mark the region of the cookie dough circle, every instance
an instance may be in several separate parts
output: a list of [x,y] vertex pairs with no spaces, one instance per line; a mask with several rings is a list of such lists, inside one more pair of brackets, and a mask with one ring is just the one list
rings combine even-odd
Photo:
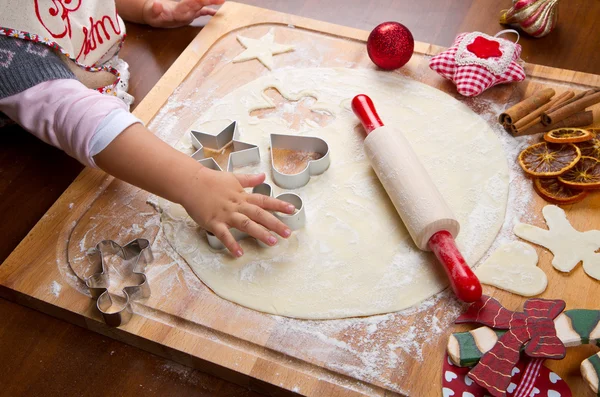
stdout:
[[[350,108],[350,101],[356,94],[366,93],[374,100],[383,121],[404,133],[461,224],[457,243],[469,264],[474,265],[492,244],[504,220],[508,194],[508,166],[500,141],[485,121],[466,106],[445,93],[426,85],[394,74],[364,69],[284,69],[257,79],[229,93],[202,115],[192,127],[214,133],[216,120],[238,120],[240,140],[258,145],[262,156],[261,165],[235,172],[265,172],[270,183],[269,133],[277,133],[319,136],[329,143],[332,161],[330,167],[323,175],[312,177],[307,186],[293,191],[303,198],[307,213],[307,226],[273,248],[260,248],[253,239],[242,240],[245,256],[237,260],[225,252],[210,251],[204,234],[179,206],[166,203],[162,217],[164,231],[170,243],[187,262],[199,278],[219,296],[244,306],[267,313],[306,319],[327,319],[370,315],[396,311],[412,306],[448,287],[445,276],[432,254],[420,251],[416,248],[363,153],[363,132]],[[262,119],[250,114],[253,110],[272,107],[271,101],[262,93],[269,88],[275,88],[290,101],[309,96],[317,99],[308,118],[293,129],[288,116],[296,112],[297,103],[291,102],[278,107]],[[188,153],[194,151],[185,136],[178,148]],[[274,185],[275,195],[284,191]],[[319,126],[321,120],[328,120],[330,124]]]

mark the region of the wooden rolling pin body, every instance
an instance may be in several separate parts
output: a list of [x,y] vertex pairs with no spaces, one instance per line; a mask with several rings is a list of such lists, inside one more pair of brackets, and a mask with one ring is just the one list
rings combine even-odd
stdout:
[[405,137],[389,126],[382,126],[369,133],[364,142],[366,154],[373,168],[415,243],[420,250],[430,251],[428,244],[431,237],[436,233],[443,230],[448,231],[455,239],[460,229],[459,223],[453,214]]
[[357,95],[352,101],[352,108],[366,130],[365,151],[370,162],[416,245],[420,249],[433,252],[445,271],[456,296],[466,302],[474,302],[480,299],[482,294],[481,284],[464,259],[457,247],[454,239],[459,231],[459,224],[455,217],[404,136],[398,131],[383,125],[370,98],[364,95]]

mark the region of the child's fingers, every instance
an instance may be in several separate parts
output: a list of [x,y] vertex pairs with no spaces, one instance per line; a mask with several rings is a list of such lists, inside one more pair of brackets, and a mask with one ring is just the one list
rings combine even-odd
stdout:
[[209,16],[213,16],[216,14],[217,10],[216,10],[209,8],[204,7],[196,12],[194,19],[199,18],[199,17],[208,15]]
[[247,201],[250,203],[269,211],[275,211],[290,214],[294,213],[295,209],[294,205],[271,197],[259,194],[251,194]]
[[194,12],[202,7],[198,0],[181,0],[176,4],[176,8],[177,6],[179,12]]
[[163,4],[159,1],[154,1],[152,5],[151,10],[152,13],[154,18],[155,18],[161,15],[164,10]]
[[228,227],[224,224],[219,224],[211,231],[235,257],[240,257],[243,255],[243,251],[241,247],[230,232]]
[[204,6],[204,7],[214,5],[221,5],[225,3],[225,0],[194,0],[196,1]]
[[231,223],[233,227],[257,239],[270,246],[276,245],[278,239],[262,226],[258,224],[248,217],[240,213],[238,213],[233,215]]
[[258,206],[253,205],[249,204],[244,204],[246,205],[241,206],[239,210],[240,212],[259,224],[285,238],[289,237],[291,234],[291,230],[282,222],[278,219],[272,214],[264,210]]
[[264,182],[264,181],[266,177],[264,173],[260,173],[262,174],[234,174],[234,175],[242,186],[242,187],[247,188],[254,187]]
[[205,6],[207,5],[207,2],[203,0],[183,0],[179,2],[179,6],[184,8],[186,11],[190,11],[194,13],[200,10]]

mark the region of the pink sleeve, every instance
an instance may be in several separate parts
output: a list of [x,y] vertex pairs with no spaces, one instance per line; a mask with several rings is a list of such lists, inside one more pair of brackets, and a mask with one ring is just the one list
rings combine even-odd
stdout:
[[[44,82],[22,92],[0,100],[0,111],[16,122],[43,141],[61,149],[87,166],[96,167],[92,156],[98,153],[93,153],[92,147],[98,139],[95,135],[98,130],[103,131],[103,122],[108,115],[127,115],[131,118],[135,119],[127,110],[126,106],[120,99],[101,94],[97,91],[88,88],[78,81],[73,79],[63,79]],[[128,124],[121,122],[121,126]],[[130,122],[127,126],[134,123]]]

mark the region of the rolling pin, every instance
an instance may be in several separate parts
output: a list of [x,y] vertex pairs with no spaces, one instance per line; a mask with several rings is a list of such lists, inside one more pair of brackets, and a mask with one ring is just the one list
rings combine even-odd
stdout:
[[464,302],[474,302],[480,299],[482,292],[481,284],[466,262],[458,249],[454,240],[458,234],[460,226],[452,212],[402,133],[394,128],[384,125],[377,114],[372,100],[367,95],[358,95],[352,99],[352,109],[361,122],[367,133],[364,143],[366,155],[417,247],[425,251],[432,251],[443,266],[455,295]]

